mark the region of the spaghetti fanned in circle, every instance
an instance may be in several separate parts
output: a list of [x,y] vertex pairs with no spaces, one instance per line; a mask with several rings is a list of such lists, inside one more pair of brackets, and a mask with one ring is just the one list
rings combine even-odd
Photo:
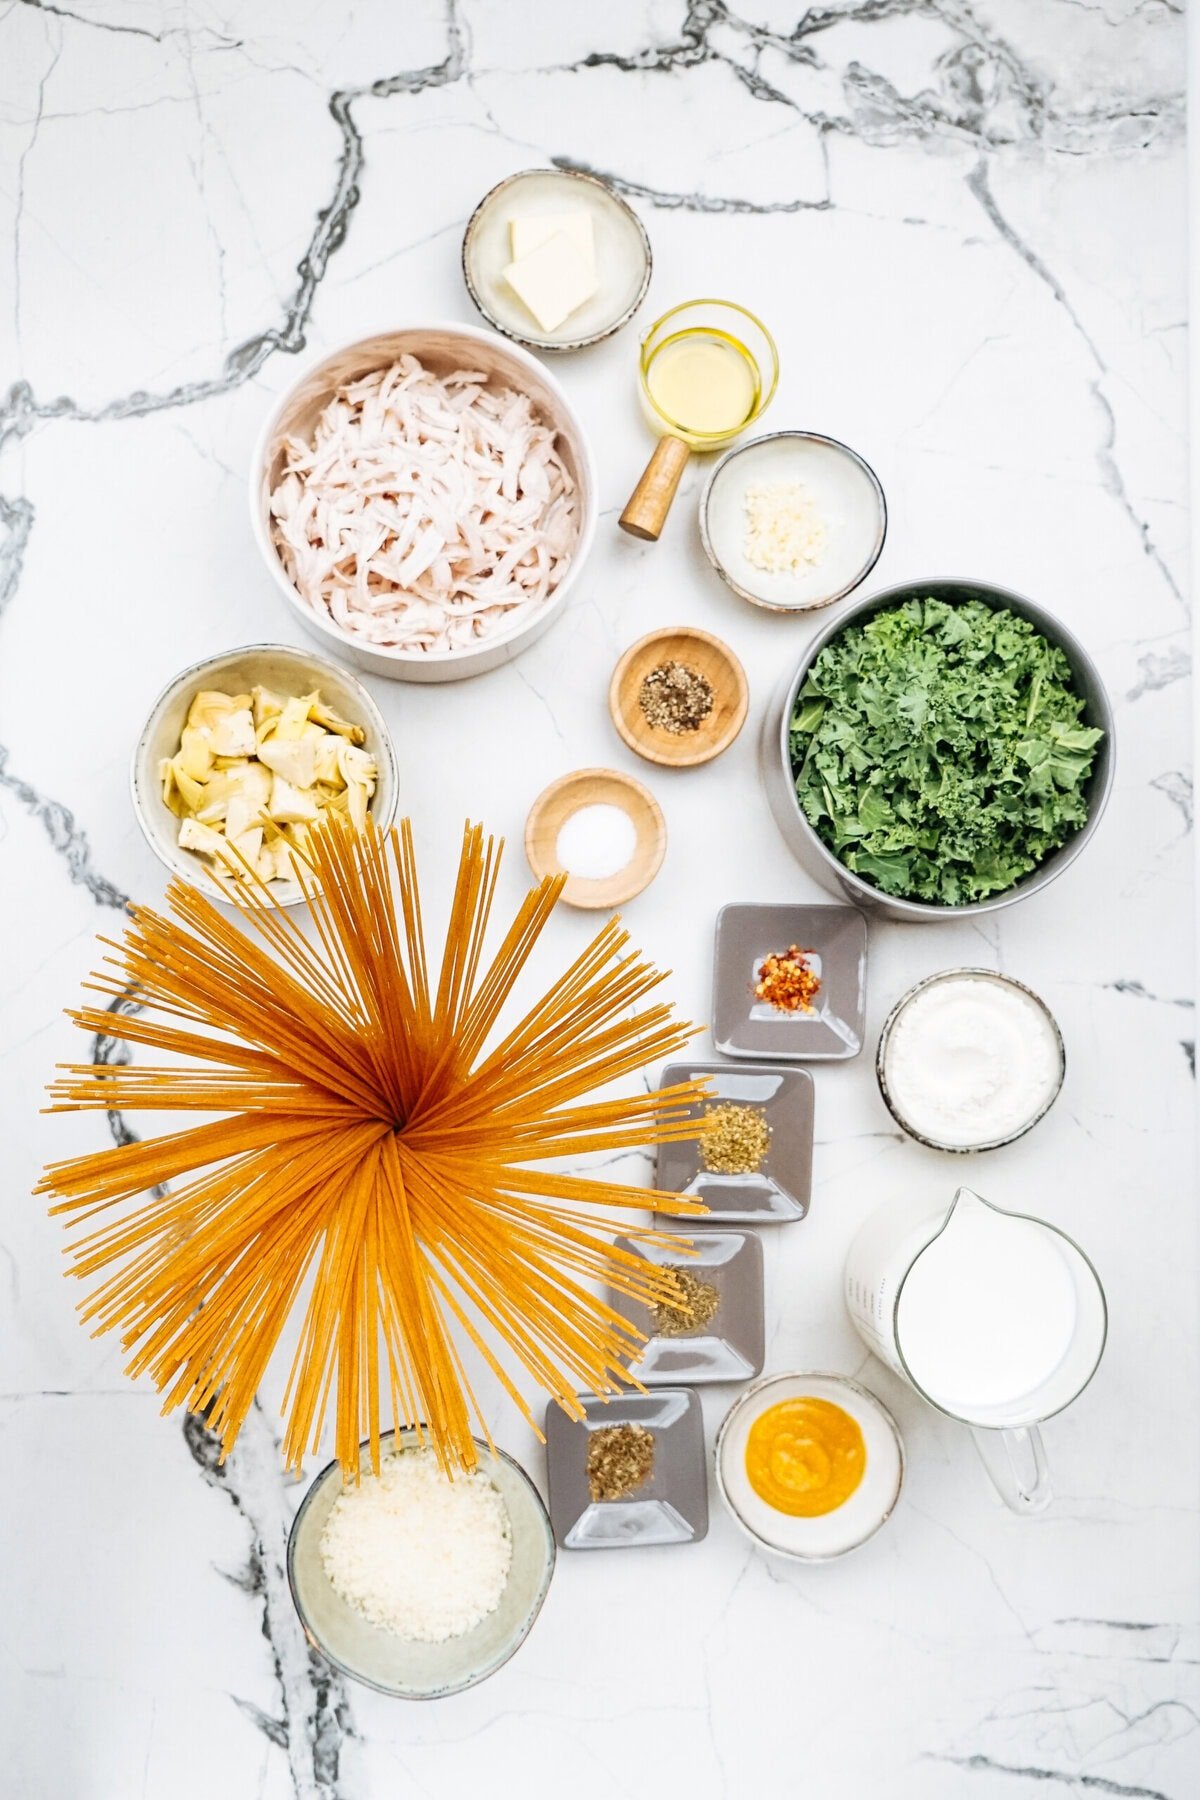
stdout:
[[[437,974],[426,950],[411,827],[364,832],[334,818],[313,832],[299,921],[250,891],[234,920],[192,886],[171,884],[168,917],[139,907],[91,991],[138,1003],[73,1011],[76,1025],[176,1061],[61,1067],[49,1111],[203,1112],[205,1121],[51,1165],[39,1185],[73,1226],[91,1228],[72,1248],[73,1274],[99,1282],[79,1310],[98,1332],[119,1331],[132,1375],[150,1374],[171,1406],[204,1413],[227,1455],[295,1308],[300,1332],[284,1400],[284,1458],[297,1469],[334,1407],[337,1458],[356,1478],[361,1437],[377,1465],[380,1422],[423,1425],[446,1466],[474,1464],[473,1419],[488,1437],[463,1361],[468,1343],[532,1423],[519,1382],[527,1377],[577,1415],[576,1388],[614,1391],[641,1336],[592,1291],[600,1280],[649,1307],[675,1298],[674,1276],[603,1237],[605,1208],[703,1213],[700,1204],[562,1168],[568,1162],[693,1136],[687,1109],[706,1092],[700,1082],[610,1099],[599,1091],[678,1051],[695,1031],[648,997],[664,977],[639,956],[614,918],[514,1025],[499,1019],[560,894],[562,876],[531,888],[494,953],[484,950],[502,846],[468,825]],[[635,1242],[664,1243],[665,1233],[635,1227]]]

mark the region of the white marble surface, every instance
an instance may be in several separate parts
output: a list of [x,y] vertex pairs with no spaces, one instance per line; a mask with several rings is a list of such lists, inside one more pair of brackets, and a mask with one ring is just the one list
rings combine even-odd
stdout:
[[[12,384],[0,414],[0,889],[5,1201],[0,1229],[5,1479],[2,1793],[16,1800],[382,1800],[386,1795],[509,1796],[1002,1800],[1035,1792],[1183,1800],[1200,1791],[1194,1190],[1184,478],[1182,20],[1158,0],[845,0],[802,12],[796,0],[651,0],[318,4],[49,0],[0,7],[1,369]],[[84,1335],[59,1272],[62,1233],[27,1196],[43,1158],[101,1140],[99,1122],[38,1118],[42,1082],[77,1046],[62,1018],[126,894],[156,901],[164,883],[128,805],[126,759],[154,693],[184,663],[242,641],[297,638],[252,550],[243,489],[254,431],[294,358],[381,322],[472,317],[457,266],[462,224],[482,191],[508,171],[555,157],[608,172],[643,211],[656,251],[650,309],[714,287],[756,306],[779,332],[785,373],[770,423],[822,428],[860,448],[884,480],[892,523],[875,581],[968,572],[1023,588],[1069,620],[1097,657],[1118,709],[1118,791],[1097,842],[1052,891],[980,928],[871,929],[870,1029],[913,978],[958,961],[996,964],[1040,988],[1061,1018],[1071,1064],[1062,1102],[1031,1138],[977,1170],[984,1193],[1040,1212],[1078,1235],[1100,1265],[1113,1305],[1111,1348],[1092,1390],[1048,1431],[1059,1501],[1032,1522],[999,1507],[967,1441],[863,1356],[840,1307],[837,1271],[856,1222],[892,1193],[950,1194],[959,1168],[895,1138],[864,1059],[818,1073],[816,1190],[810,1220],[768,1236],[769,1365],[859,1371],[898,1412],[911,1458],[904,1500],[887,1531],[844,1565],[807,1572],[754,1555],[718,1510],[702,1547],[599,1558],[564,1554],[542,1621],[514,1663],[479,1691],[423,1709],[344,1687],[304,1652],[281,1573],[284,1536],[300,1490],[279,1477],[270,1396],[223,1473],[204,1435],[123,1379],[117,1347]],[[705,1016],[713,912],[726,899],[819,897],[781,845],[756,787],[754,739],[765,695],[806,639],[805,625],[756,613],[725,592],[702,560],[694,525],[696,468],[659,547],[624,539],[614,519],[645,451],[628,334],[560,366],[595,441],[606,509],[595,554],[566,617],[514,667],[453,689],[373,685],[393,728],[425,862],[441,869],[465,813],[519,838],[526,805],[550,777],[584,763],[636,767],[609,727],[603,697],[617,651],[648,627],[687,619],[728,637],[751,673],[755,713],[741,741],[709,770],[652,778],[671,831],[665,870],[627,917],[685,1011]],[[497,1403],[501,1441],[542,1474],[533,1438]],[[569,915],[556,928],[564,951],[589,928]],[[705,1397],[710,1431],[730,1395]]]

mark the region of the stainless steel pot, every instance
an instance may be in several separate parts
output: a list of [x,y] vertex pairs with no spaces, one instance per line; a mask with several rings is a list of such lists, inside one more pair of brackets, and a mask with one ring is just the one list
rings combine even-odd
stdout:
[[[1111,790],[1115,766],[1114,722],[1112,709],[1095,664],[1079,642],[1054,616],[1020,594],[967,578],[910,581],[850,603],[813,636],[797,669],[782,682],[766,711],[760,743],[761,778],[777,825],[796,858],[821,885],[874,914],[916,923],[973,916],[1007,907],[1047,886],[1074,860],[1097,827]],[[1060,646],[1069,660],[1077,689],[1085,697],[1085,722],[1104,731],[1087,791],[1088,817],[1083,827],[1029,875],[1009,889],[982,901],[960,905],[940,905],[889,896],[845,867],[823,843],[803,813],[796,796],[790,754],[789,729],[797,695],[820,651],[850,624],[909,599],[928,597],[958,604],[972,599],[1025,616],[1051,642]]]

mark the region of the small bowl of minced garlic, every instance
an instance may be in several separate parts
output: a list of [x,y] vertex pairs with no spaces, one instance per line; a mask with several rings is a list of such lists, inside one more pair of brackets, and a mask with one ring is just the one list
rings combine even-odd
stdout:
[[206,659],[180,672],[158,695],[132,755],[131,786],[134,810],[149,845],[172,873],[219,900],[297,905],[305,897],[295,871],[311,830],[328,810],[340,810],[361,826],[369,814],[384,829],[395,819],[398,791],[395,752],[382,715],[364,686],[347,671],[321,657],[283,645],[258,644]]
[[836,440],[815,432],[782,430],[741,442],[716,463],[702,492],[699,516],[701,539],[710,563],[734,592],[757,606],[781,612],[807,612],[832,604],[857,588],[878,562],[886,536],[887,512],[883,489],[873,469],[858,453]]

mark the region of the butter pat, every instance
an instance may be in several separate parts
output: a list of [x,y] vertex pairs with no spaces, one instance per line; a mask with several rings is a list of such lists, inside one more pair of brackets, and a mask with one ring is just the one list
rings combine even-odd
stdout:
[[595,275],[577,246],[565,232],[556,231],[530,252],[512,263],[504,271],[504,278],[546,333],[551,333],[597,291]]
[[559,232],[572,242],[586,264],[590,275],[595,279],[595,255],[593,221],[590,213],[578,209],[570,212],[550,213],[514,217],[510,221],[511,256],[514,261],[519,261],[533,252]]

